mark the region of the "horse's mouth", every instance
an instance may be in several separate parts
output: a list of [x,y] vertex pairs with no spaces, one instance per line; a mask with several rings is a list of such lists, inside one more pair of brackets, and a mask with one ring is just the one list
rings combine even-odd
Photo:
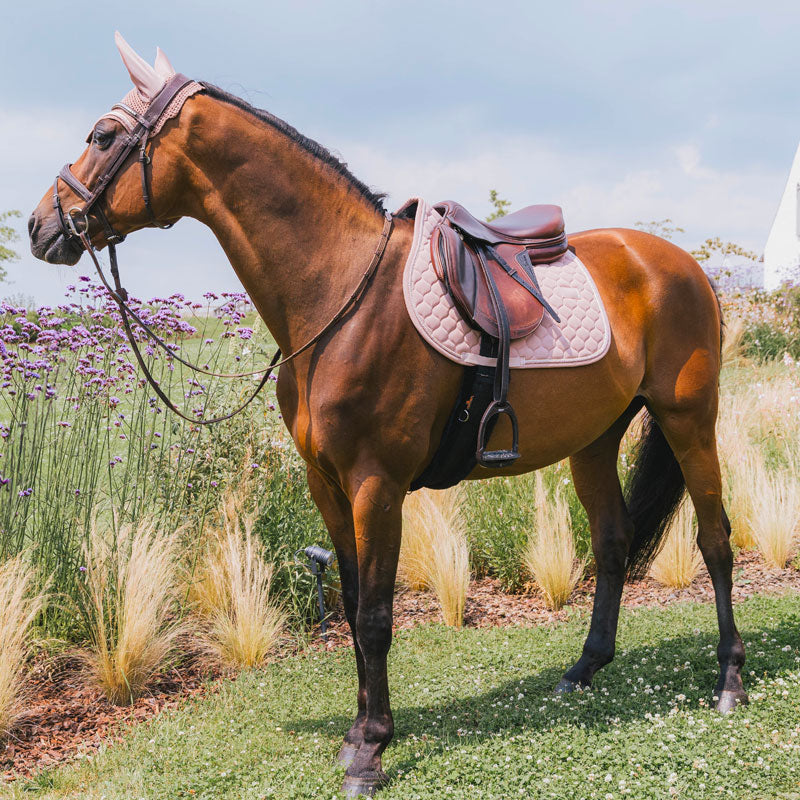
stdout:
[[72,266],[78,263],[83,252],[83,246],[74,239],[66,237],[61,231],[57,232],[44,243],[31,239],[31,252],[37,258],[51,264],[60,264]]

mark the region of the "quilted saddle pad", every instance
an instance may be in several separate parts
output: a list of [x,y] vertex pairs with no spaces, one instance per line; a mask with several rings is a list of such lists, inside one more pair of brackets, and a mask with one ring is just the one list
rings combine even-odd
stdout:
[[[558,367],[587,365],[601,359],[608,351],[611,339],[610,327],[604,307],[594,282],[585,266],[574,254],[568,251],[563,257],[551,263],[534,265],[535,273],[543,294],[562,319],[559,325],[546,313],[539,327],[526,337],[511,342],[510,367],[515,368]],[[480,355],[481,333],[470,326],[460,315],[448,293],[445,285],[437,276],[430,255],[430,239],[432,231],[440,216],[431,205],[418,198],[413,198],[404,205],[400,212],[416,203],[414,239],[404,270],[403,283],[405,301],[411,320],[425,341],[444,356],[459,364],[493,366],[496,360]]]

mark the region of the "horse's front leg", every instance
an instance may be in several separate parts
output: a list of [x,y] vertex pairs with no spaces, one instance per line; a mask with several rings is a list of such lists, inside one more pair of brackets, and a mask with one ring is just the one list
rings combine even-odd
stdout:
[[352,507],[350,501],[341,489],[330,482],[310,466],[307,471],[308,482],[312,497],[320,511],[335,548],[341,584],[341,593],[345,614],[352,633],[358,674],[357,715],[344,740],[337,758],[347,765],[351,763],[363,740],[363,730],[367,713],[364,659],[358,642],[357,631],[357,617],[359,588],[357,554],[355,540]]
[[356,617],[356,636],[364,661],[366,697],[366,715],[362,731],[362,742],[346,772],[343,789],[348,797],[356,797],[360,794],[371,796],[387,782],[388,778],[382,769],[381,756],[392,738],[394,726],[390,707],[387,674],[387,658],[392,636],[393,595],[401,535],[404,490],[386,478],[373,475],[359,482],[352,493],[354,527],[358,564],[358,609]]

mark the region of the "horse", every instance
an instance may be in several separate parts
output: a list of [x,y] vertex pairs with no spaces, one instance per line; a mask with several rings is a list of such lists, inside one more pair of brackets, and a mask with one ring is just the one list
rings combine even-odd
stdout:
[[[283,121],[210,84],[201,83],[159,129],[147,129],[137,165],[136,148],[125,154],[109,180],[109,168],[140,112],[126,106],[98,120],[79,159],[45,195],[28,221],[32,254],[52,264],[76,264],[86,246],[102,248],[145,226],[169,226],[188,215],[210,227],[280,349],[287,354],[313,343],[281,367],[276,391],[283,419],[307,468],[308,487],[328,529],[338,559],[344,609],[353,637],[358,683],[356,715],[338,754],[347,766],[343,788],[348,796],[372,795],[387,782],[381,758],[394,733],[386,671],[404,497],[433,457],[460,386],[463,368],[440,355],[418,335],[405,308],[401,277],[413,237],[413,219],[391,219],[391,231],[364,291],[352,295],[388,225],[382,198],[353,176],[344,163]],[[606,356],[586,366],[515,370],[508,395],[519,413],[520,460],[503,470],[475,467],[468,480],[530,472],[569,457],[576,494],[587,511],[597,572],[594,605],[583,651],[556,688],[559,693],[590,685],[596,672],[613,659],[623,583],[646,572],[687,489],[696,512],[698,543],[713,584],[719,628],[717,710],[726,713],[748,700],[740,675],[746,654],[733,615],[731,528],[723,505],[716,437],[722,320],[716,292],[695,260],[674,244],[641,231],[617,228],[573,232],[568,240],[594,280],[607,311],[613,338]],[[118,44],[141,101],[146,105],[174,71],[160,50],[153,68],[120,40]],[[624,496],[616,469],[620,440],[642,407],[646,415],[629,490]],[[498,425],[488,445],[493,448],[508,446],[509,426]],[[97,196],[88,213],[63,212],[84,200],[86,186]],[[320,320],[336,320],[320,333]]]

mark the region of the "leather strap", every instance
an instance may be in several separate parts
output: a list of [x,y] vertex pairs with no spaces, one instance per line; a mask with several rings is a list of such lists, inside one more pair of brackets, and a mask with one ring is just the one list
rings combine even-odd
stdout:
[[[389,241],[393,225],[393,216],[387,212],[380,239],[372,258],[355,289],[327,324],[317,333],[291,354],[281,359],[281,350],[277,349],[267,369],[235,374],[216,373],[190,363],[171,350],[127,304],[128,293],[120,284],[115,244],[109,244],[109,256],[114,285],[113,289],[105,276],[94,248],[85,230],[80,233],[80,239],[91,258],[101,281],[120,309],[124,329],[137,361],[148,382],[165,405],[180,417],[194,424],[209,425],[229,419],[246,408],[263,388],[273,370],[292,360],[321,340],[345,315],[362,296],[381,261]],[[144,360],[132,331],[129,318],[133,319],[144,331],[147,336],[173,358],[194,371],[214,377],[236,378],[263,375],[257,387],[244,403],[230,413],[210,419],[198,419],[188,416],[178,409],[154,379]]]

